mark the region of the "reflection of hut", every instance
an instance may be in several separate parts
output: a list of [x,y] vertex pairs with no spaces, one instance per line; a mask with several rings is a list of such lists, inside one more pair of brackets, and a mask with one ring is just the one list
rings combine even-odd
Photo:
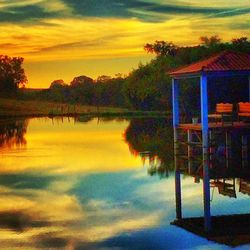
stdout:
[[250,195],[250,181],[248,180],[240,179],[239,188],[239,192],[240,192],[244,194]]
[[[219,194],[230,197],[231,198],[236,198],[235,177],[232,180],[224,178],[222,179],[217,179],[212,181],[210,185],[212,186],[210,187],[217,187],[219,192]],[[229,182],[232,181],[232,183]]]

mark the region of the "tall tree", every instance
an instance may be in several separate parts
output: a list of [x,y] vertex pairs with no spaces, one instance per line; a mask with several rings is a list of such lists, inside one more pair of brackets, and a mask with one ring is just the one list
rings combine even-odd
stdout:
[[200,37],[200,40],[202,44],[203,45],[209,48],[210,47],[216,46],[217,45],[221,43],[221,38],[220,38],[216,35],[210,37],[204,36]]
[[51,84],[49,90],[49,98],[54,101],[63,102],[67,102],[69,98],[69,85],[68,85],[61,79],[57,79],[59,80],[54,80]]
[[74,78],[70,84],[70,89],[71,95],[70,93],[71,99],[71,101],[75,103],[90,104],[92,104],[94,93],[94,82],[92,78],[88,77],[83,75],[84,76],[79,76]]
[[6,55],[0,55],[0,91],[3,93],[15,93],[19,87],[24,87],[27,82],[27,78],[25,74],[25,72],[22,66],[24,59],[21,57],[10,57]]
[[171,42],[161,41],[156,40],[154,44],[150,44],[148,43],[144,46],[144,50],[145,50],[149,53],[154,53],[158,56],[175,56],[178,50],[178,46],[177,46]]

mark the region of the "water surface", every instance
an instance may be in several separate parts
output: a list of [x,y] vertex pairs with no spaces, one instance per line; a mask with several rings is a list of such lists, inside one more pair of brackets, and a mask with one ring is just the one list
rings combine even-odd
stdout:
[[[228,247],[211,242],[169,224],[175,219],[175,201],[172,129],[170,122],[165,119],[139,119],[125,120],[75,119],[62,118],[58,119],[41,118],[25,120],[6,120],[0,122],[0,240],[2,249],[37,249],[41,248],[62,249],[227,249]],[[183,210],[184,216],[199,216],[203,215],[202,198],[202,181],[195,183],[193,177],[186,175],[182,175],[182,188]],[[237,186],[235,199],[220,195],[217,189],[213,189],[211,208],[213,214],[249,213],[250,203],[249,195],[240,192]],[[250,246],[242,246],[241,249],[248,249]]]

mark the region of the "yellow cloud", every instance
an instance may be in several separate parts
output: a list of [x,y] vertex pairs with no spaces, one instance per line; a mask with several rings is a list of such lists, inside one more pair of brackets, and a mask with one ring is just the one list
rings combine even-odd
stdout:
[[[92,77],[96,77],[103,74],[108,75],[113,75],[116,73],[127,73],[141,61],[148,61],[151,57],[147,56],[143,48],[146,43],[151,43],[157,40],[164,40],[171,41],[179,45],[195,45],[199,43],[199,37],[204,36],[218,35],[225,41],[230,41],[232,37],[250,36],[250,30],[241,26],[249,19],[250,14],[238,15],[233,18],[229,17],[220,18],[215,16],[208,18],[201,14],[191,15],[167,15],[158,13],[163,19],[166,18],[164,22],[144,22],[135,18],[122,19],[116,18],[91,18],[68,15],[64,18],[53,18],[43,19],[41,24],[37,23],[31,24],[14,24],[0,23],[0,46],[2,50],[0,54],[7,54],[11,56],[21,56],[25,58],[25,67],[30,81],[28,87],[48,87],[53,80],[58,78],[62,78],[69,82],[75,76],[84,74]],[[61,1],[36,1],[32,1],[45,10],[71,13],[72,10]],[[192,1],[192,5],[202,6],[203,4],[199,1]],[[233,4],[238,8],[246,5],[233,1]],[[225,7],[225,1],[219,1],[217,7]],[[217,2],[212,1],[208,6],[215,7]],[[119,63],[111,60],[120,58]],[[61,62],[60,66],[57,62]]]
[[[11,24],[7,25],[1,25],[1,31],[0,35],[1,43],[6,46],[6,52],[7,54],[24,56],[28,61],[39,61],[75,59],[84,59],[103,58],[124,57],[139,56],[144,55],[143,46],[146,42],[152,42],[157,39],[170,40],[178,44],[186,45],[198,43],[198,37],[204,34],[208,35],[216,33],[220,34],[225,39],[229,39],[233,36],[248,35],[239,30],[229,30],[232,22],[231,18],[211,18],[208,23],[202,15],[191,18],[189,17],[174,17],[161,23],[145,23],[135,19],[105,19],[101,18],[81,19],[50,19],[46,20],[48,26],[36,25],[29,25],[23,26]],[[242,21],[242,16],[236,16],[233,23]],[[30,39],[15,39],[16,36],[28,36]],[[210,29],[206,29],[202,28],[201,24],[207,26],[209,25]]]

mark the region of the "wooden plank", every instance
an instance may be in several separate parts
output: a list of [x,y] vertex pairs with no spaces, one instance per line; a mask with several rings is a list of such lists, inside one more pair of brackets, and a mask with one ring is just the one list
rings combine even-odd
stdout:
[[250,214],[236,214],[234,215],[211,216],[213,226],[212,230],[208,233],[203,230],[204,223],[203,222],[203,217],[189,218],[184,218],[181,220],[176,220],[173,222],[171,224],[185,229],[195,234],[206,238],[213,241],[235,247],[235,246],[239,246],[245,244],[250,244]]
[[[243,128],[250,129],[250,123],[240,122],[234,122],[233,124],[229,123],[223,123],[219,122],[217,123],[209,123],[208,125],[209,129],[241,129]],[[201,131],[202,129],[201,124],[195,124],[190,123],[186,124],[179,124],[178,128],[181,129],[186,130],[190,130]]]

